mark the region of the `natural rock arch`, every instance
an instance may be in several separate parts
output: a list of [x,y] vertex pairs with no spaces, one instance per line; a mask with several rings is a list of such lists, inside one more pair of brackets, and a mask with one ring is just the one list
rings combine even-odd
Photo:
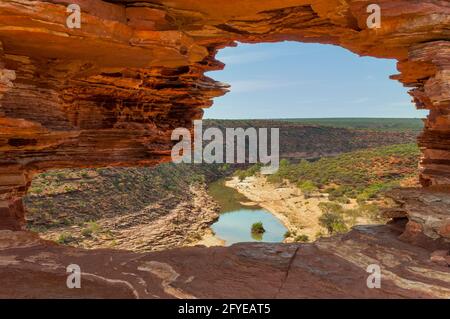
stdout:
[[[52,168],[106,166],[129,166],[152,165],[169,160],[171,144],[170,133],[173,128],[190,125],[192,120],[202,117],[202,108],[212,106],[212,99],[227,92],[227,86],[203,75],[206,71],[219,70],[225,66],[213,57],[220,48],[233,45],[237,41],[250,43],[288,40],[335,44],[361,55],[397,59],[400,74],[391,77],[409,87],[417,107],[430,110],[423,134],[418,138],[423,154],[420,177],[424,187],[450,187],[450,44],[449,40],[450,6],[447,1],[378,0],[382,14],[381,29],[367,28],[367,7],[371,1],[355,0],[251,0],[203,1],[199,0],[111,1],[58,0],[54,1],[2,1],[0,8],[0,229],[21,229],[24,214],[21,199],[35,173]],[[66,24],[66,5],[77,2],[81,8],[81,28],[69,29]],[[441,234],[448,236],[448,224],[440,222]]]

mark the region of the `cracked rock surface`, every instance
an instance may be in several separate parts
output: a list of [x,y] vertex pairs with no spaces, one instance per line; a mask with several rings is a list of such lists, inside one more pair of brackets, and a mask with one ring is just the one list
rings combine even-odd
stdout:
[[[246,243],[225,247],[206,248],[202,246],[147,253],[137,253],[115,250],[86,250],[60,246],[41,240],[34,233],[24,232],[0,231],[0,277],[2,281],[0,288],[0,297],[29,298],[61,297],[108,298],[324,298],[450,298],[450,268],[430,260],[431,250],[402,242],[397,237],[401,232],[393,226],[360,226],[345,235],[320,240],[312,244],[268,244]],[[66,266],[77,263],[81,269],[81,289],[67,289],[66,284]],[[367,288],[367,267],[372,264],[380,265],[381,272],[381,287],[372,289]]]

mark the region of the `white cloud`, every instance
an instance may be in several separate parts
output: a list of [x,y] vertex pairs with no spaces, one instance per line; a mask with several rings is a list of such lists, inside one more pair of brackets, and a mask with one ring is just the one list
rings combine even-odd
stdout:
[[269,60],[274,60],[287,56],[298,55],[298,53],[294,53],[287,51],[280,51],[276,52],[270,51],[263,51],[259,52],[248,52],[237,54],[229,53],[219,54],[216,58],[227,65],[231,65],[248,64],[257,62],[261,62]]
[[366,97],[362,98],[358,98],[351,101],[350,102],[350,103],[357,104],[362,104],[368,102],[370,99]]
[[410,102],[404,101],[398,101],[396,102],[391,102],[387,104],[388,106],[395,107],[408,107],[416,105],[411,101]]
[[306,82],[300,81],[287,81],[267,80],[243,80],[241,81],[234,81],[231,85],[231,93],[242,93],[258,91],[264,90],[268,90],[280,88],[300,86],[306,84]]
[[227,65],[248,64],[249,63],[265,61],[266,60],[272,58],[271,54],[268,52],[248,52],[250,53],[238,54],[231,54],[220,56],[219,55],[218,59]]
[[330,102],[334,100],[330,98],[316,98],[318,99],[301,100],[297,101],[296,103],[301,105],[306,104],[314,104],[324,102]]

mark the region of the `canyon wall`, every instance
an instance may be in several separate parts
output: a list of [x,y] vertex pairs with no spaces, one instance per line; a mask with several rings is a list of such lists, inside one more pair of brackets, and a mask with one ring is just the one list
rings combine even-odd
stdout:
[[[367,25],[367,6],[374,1],[356,0],[230,0],[224,1],[180,0],[124,1],[78,0],[32,1],[22,0],[0,0],[0,229],[20,230],[24,219],[22,198],[34,174],[51,168],[154,165],[169,160],[171,146],[170,135],[173,128],[191,126],[192,120],[202,118],[203,108],[211,107],[213,98],[225,94],[228,86],[205,76],[204,72],[221,69],[225,66],[214,58],[219,49],[235,45],[236,41],[248,43],[273,42],[286,40],[340,45],[359,55],[397,59],[400,74],[391,77],[411,88],[410,92],[418,108],[430,110],[424,131],[418,140],[423,152],[421,164],[421,180],[424,187],[450,187],[450,2],[442,0],[375,0],[381,7],[381,29],[370,29]],[[68,28],[66,21],[71,14],[66,7],[73,2],[81,7],[81,28]]]

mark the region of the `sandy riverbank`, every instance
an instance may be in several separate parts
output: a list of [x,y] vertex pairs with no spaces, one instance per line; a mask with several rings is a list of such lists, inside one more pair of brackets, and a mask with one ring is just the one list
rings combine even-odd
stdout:
[[[307,198],[303,194],[299,188],[294,185],[278,186],[267,182],[264,176],[253,176],[241,181],[236,177],[230,180],[226,181],[225,185],[235,189],[248,198],[248,200],[264,208],[274,214],[291,232],[295,232],[298,235],[307,235],[310,240],[316,239],[320,233],[326,235],[326,231],[319,223],[319,217],[323,214],[318,204],[329,201],[326,195],[321,194]],[[342,206],[347,209],[354,208],[356,205],[355,201]]]
[[206,231],[202,237],[201,240],[195,242],[189,245],[189,246],[193,246],[202,245],[207,247],[220,246],[225,246],[225,241],[219,238],[213,233],[211,229],[210,229]]

